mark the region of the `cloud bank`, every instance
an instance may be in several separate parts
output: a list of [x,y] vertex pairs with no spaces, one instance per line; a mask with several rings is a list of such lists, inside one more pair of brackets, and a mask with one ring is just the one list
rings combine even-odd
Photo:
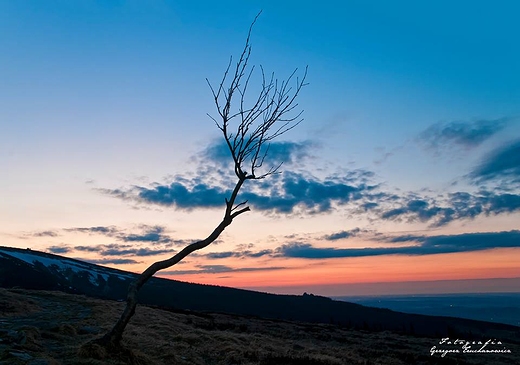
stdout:
[[[322,213],[331,211],[334,205],[344,205],[352,201],[356,201],[369,196],[376,186],[354,181],[366,179],[370,172],[351,174],[344,176],[335,176],[323,179],[319,179],[312,176],[293,172],[286,172],[279,175],[274,175],[269,179],[256,182],[255,186],[244,186],[243,191],[239,195],[239,200],[247,200],[249,205],[260,211],[290,214],[300,210],[309,213]],[[140,203],[174,207],[180,209],[191,210],[197,208],[207,208],[224,207],[225,199],[230,196],[231,191],[209,183],[201,183],[199,179],[180,179],[168,185],[158,185],[151,187],[135,187],[125,191],[119,189],[103,191],[115,197]]]
[[403,242],[412,242],[416,244],[401,247],[353,248],[316,247],[308,243],[295,242],[282,245],[272,252],[273,256],[292,258],[319,259],[378,256],[387,255],[427,255],[478,251],[496,248],[505,248],[520,247],[520,231],[515,230],[511,231],[478,233],[469,233],[457,235],[422,236],[400,236],[383,238],[383,240],[390,243]]
[[[271,215],[325,214],[340,209],[351,214],[362,214],[373,220],[408,222],[421,222],[433,227],[440,227],[458,220],[469,220],[484,216],[515,213],[520,211],[520,194],[509,185],[509,189],[482,189],[471,192],[459,191],[438,195],[409,192],[392,193],[382,184],[374,183],[375,172],[364,169],[357,169],[319,178],[303,171],[287,171],[272,176],[268,179],[245,183],[238,197],[238,202],[245,201],[252,209]],[[234,177],[227,181],[225,176],[205,167],[201,167],[192,177],[174,176],[168,184],[155,183],[149,186],[137,186],[115,189],[104,189],[102,193],[140,205],[169,207],[184,210],[224,208],[227,197],[232,193],[228,186],[233,186]],[[468,148],[475,148],[504,129],[510,119],[504,118],[495,120],[481,120],[470,122],[437,123],[424,131],[420,137],[423,143],[433,148],[448,144]],[[520,182],[520,139],[491,152],[468,176],[473,183],[509,179],[514,182]],[[271,145],[270,153],[273,159],[278,158],[291,162],[298,161],[310,156],[313,143],[308,141],[299,143],[291,142],[278,142]],[[223,141],[211,145],[202,152],[203,159],[218,165],[230,160],[229,151]],[[125,238],[125,242],[134,239],[169,242],[161,229]],[[356,233],[344,231],[333,234],[326,239],[332,241],[344,238]]]

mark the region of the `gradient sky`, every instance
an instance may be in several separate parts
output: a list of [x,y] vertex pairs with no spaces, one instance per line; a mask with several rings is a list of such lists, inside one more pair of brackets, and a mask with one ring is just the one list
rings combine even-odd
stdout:
[[138,272],[154,261],[172,256],[185,245],[209,234],[222,218],[226,193],[235,185],[227,173],[231,161],[222,148],[223,139],[208,115],[216,112],[206,78],[218,85],[231,55],[240,55],[251,20],[263,9],[253,31],[251,62],[282,78],[308,66],[308,83],[298,99],[305,121],[271,145],[270,163],[284,162],[281,174],[262,181],[248,181],[240,198],[249,200],[252,211],[237,218],[216,243],[159,275],[174,279],[278,292],[335,295],[447,292],[510,291],[520,288],[520,53],[517,16],[520,6],[514,1],[323,1],[315,3],[262,1],[0,1],[0,210],[0,245],[36,249]]

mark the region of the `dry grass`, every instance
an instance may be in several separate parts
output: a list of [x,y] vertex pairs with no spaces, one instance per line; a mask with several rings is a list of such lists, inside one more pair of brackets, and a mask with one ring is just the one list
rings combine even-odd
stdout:
[[13,290],[7,290],[0,287],[0,318],[5,317],[18,315],[32,313],[39,311],[40,309],[35,301]]
[[[190,364],[299,365],[307,364],[322,365],[358,364],[362,365],[439,364],[515,364],[516,358],[520,353],[520,345],[507,345],[514,355],[466,355],[430,356],[429,350],[439,339],[402,336],[387,332],[372,333],[341,328],[332,325],[286,322],[218,314],[181,314],[163,310],[140,306],[125,333],[124,342],[125,350],[110,354],[103,348],[96,345],[84,345],[109,329],[122,310],[124,304],[55,292],[19,291],[0,290],[0,302],[14,305],[26,301],[31,309],[26,313],[4,317],[0,323],[11,335],[24,333],[25,341],[18,342],[14,339],[0,341],[0,364],[63,365],[73,364],[90,365],[120,365],[127,364],[150,365]],[[30,355],[31,360],[22,360],[13,353]]]

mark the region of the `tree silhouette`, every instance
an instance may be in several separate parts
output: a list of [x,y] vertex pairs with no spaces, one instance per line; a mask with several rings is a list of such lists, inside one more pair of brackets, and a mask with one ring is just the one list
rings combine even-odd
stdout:
[[295,111],[298,105],[296,100],[305,82],[307,71],[306,68],[301,79],[296,76],[297,69],[285,80],[279,81],[272,72],[268,77],[260,66],[261,84],[258,92],[251,98],[248,92],[255,67],[249,65],[251,51],[250,38],[252,29],[260,13],[250,25],[244,48],[235,67],[231,57],[220,84],[214,88],[206,78],[213,96],[218,115],[214,117],[208,114],[222,133],[234,164],[234,173],[237,179],[230,196],[226,198],[224,215],[221,221],[206,238],[187,246],[171,258],[153,263],[130,285],[126,301],[126,307],[113,328],[95,343],[111,348],[120,347],[124,330],[135,312],[138,291],[157,272],[175,265],[194,251],[202,249],[214,242],[225,229],[236,217],[250,210],[246,200],[236,203],[240,190],[246,181],[263,179],[279,172],[280,164],[272,166],[266,170],[262,168],[269,153],[269,142],[300,124],[302,111]]

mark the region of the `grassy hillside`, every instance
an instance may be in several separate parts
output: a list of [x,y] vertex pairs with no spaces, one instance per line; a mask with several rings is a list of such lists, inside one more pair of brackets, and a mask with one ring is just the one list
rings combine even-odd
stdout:
[[124,345],[132,351],[112,357],[98,348],[86,348],[81,346],[110,328],[122,309],[123,303],[52,291],[36,291],[0,288],[0,364],[27,364],[34,365],[83,364],[87,365],[116,364],[259,364],[316,364],[379,364],[383,365],[404,364],[516,364],[520,354],[520,345],[512,339],[508,342],[497,333],[495,338],[505,342],[500,348],[508,348],[512,354],[449,354],[442,358],[439,354],[430,355],[430,349],[438,343],[440,339],[401,335],[389,332],[370,332],[331,325],[261,319],[244,316],[199,312],[175,312],[143,306],[139,307],[125,334]]

